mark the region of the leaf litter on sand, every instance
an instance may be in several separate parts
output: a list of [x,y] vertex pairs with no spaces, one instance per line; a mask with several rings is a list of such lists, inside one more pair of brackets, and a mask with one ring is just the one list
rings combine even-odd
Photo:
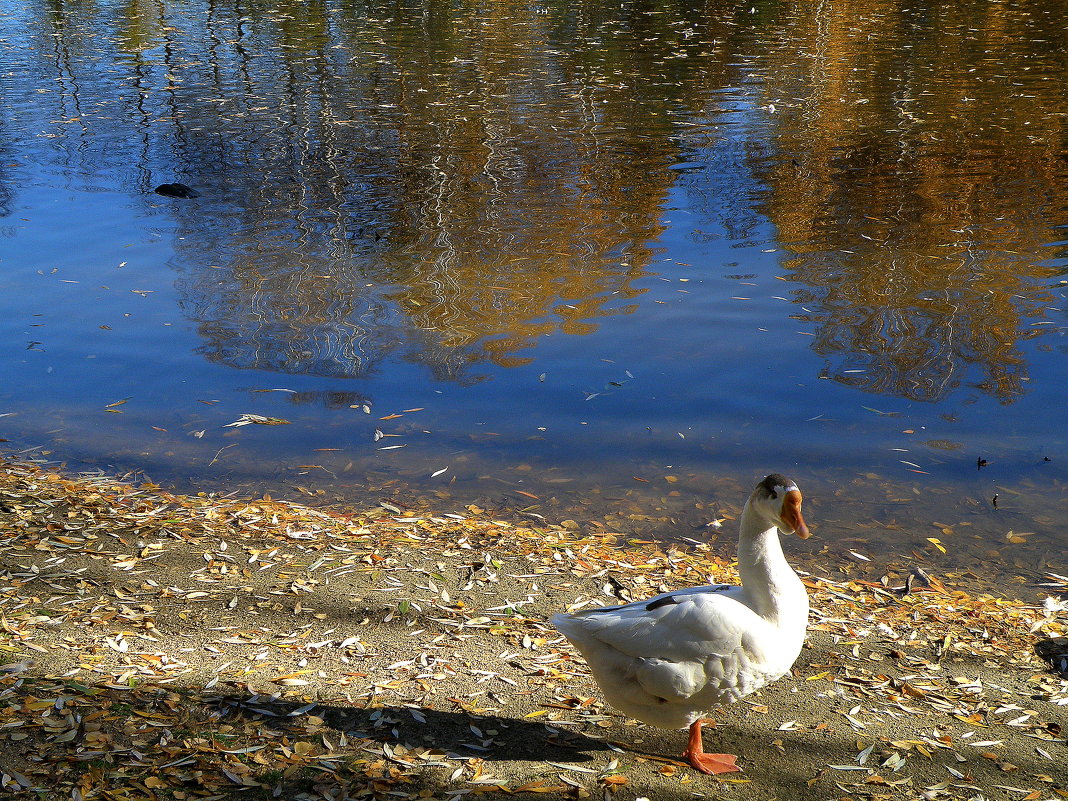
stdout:
[[746,776],[730,780],[699,776],[677,760],[684,735],[640,726],[605,705],[583,662],[545,621],[548,613],[645,597],[673,587],[737,579],[732,565],[710,557],[708,545],[677,547],[621,539],[591,525],[521,525],[486,519],[476,507],[437,514],[384,502],[345,515],[278,501],[175,495],[152,485],[130,486],[102,477],[67,478],[31,462],[11,462],[0,469],[0,545],[4,550],[0,613],[0,784],[8,793],[63,798],[459,798],[463,795],[679,799],[700,796],[823,798],[974,798],[1063,798],[1068,684],[1032,651],[1037,640],[1066,635],[1066,617],[1057,605],[1038,606],[969,590],[965,578],[899,570],[906,579],[831,578],[833,568],[858,564],[843,553],[822,575],[805,575],[813,606],[808,646],[790,677],[731,707],[716,710],[707,738],[740,755]]

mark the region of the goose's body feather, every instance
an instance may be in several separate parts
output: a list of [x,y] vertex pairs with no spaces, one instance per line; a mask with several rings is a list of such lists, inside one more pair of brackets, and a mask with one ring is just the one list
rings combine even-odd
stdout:
[[645,723],[668,729],[690,726],[697,739],[695,766],[710,755],[700,753],[700,715],[716,704],[735,701],[787,673],[803,647],[809,602],[804,586],[785,560],[779,543],[778,529],[795,530],[804,538],[808,533],[800,514],[800,495],[793,483],[776,474],[760,483],[743,510],[739,540],[739,568],[743,586],[711,585],[677,590],[629,604],[553,616],[552,623],[572,642],[585,658],[608,703]]
[[776,642],[777,629],[748,606],[742,586],[711,585],[680,590],[622,606],[591,610],[573,615],[556,615],[551,621],[581,651],[610,704],[636,719],[664,728],[683,728],[717,703],[732,702],[785,674],[798,654],[767,646]]

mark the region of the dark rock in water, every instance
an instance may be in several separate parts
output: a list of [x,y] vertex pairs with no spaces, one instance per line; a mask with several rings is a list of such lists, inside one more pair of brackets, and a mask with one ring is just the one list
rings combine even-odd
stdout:
[[163,196],[188,199],[200,197],[200,193],[188,186],[180,183],[165,183],[155,188],[154,192]]

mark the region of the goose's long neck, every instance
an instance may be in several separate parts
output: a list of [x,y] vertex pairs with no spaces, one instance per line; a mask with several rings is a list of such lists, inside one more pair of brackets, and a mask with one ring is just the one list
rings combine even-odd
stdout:
[[798,618],[807,619],[808,604],[807,594],[801,581],[787,562],[782,550],[776,526],[767,527],[766,523],[753,513],[747,502],[741,517],[738,550],[739,572],[749,605],[764,618],[781,626],[788,626]]

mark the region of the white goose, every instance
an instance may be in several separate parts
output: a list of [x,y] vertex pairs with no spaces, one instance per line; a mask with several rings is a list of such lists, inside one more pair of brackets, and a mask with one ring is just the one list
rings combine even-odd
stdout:
[[804,644],[809,602],[805,587],[784,558],[778,535],[780,530],[806,539],[810,534],[801,514],[802,495],[794,483],[778,473],[763,478],[746,501],[740,520],[738,560],[742,586],[714,585],[677,590],[627,605],[556,615],[550,620],[583,655],[608,702],[623,712],[650,725],[665,728],[689,728],[688,746],[682,755],[699,771],[711,774],[738,771],[734,755],[703,752],[701,714],[717,703],[732,702],[787,674]]

